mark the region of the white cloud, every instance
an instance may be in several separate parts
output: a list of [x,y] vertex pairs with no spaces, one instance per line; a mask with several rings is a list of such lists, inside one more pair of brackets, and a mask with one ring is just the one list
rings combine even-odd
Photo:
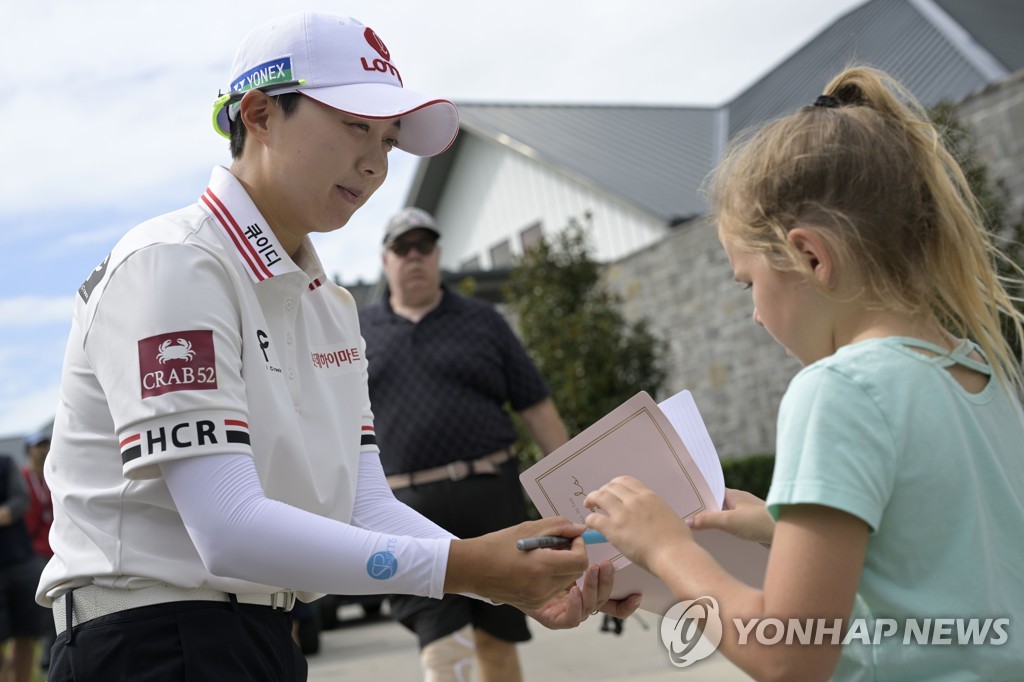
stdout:
[[59,384],[55,384],[39,387],[17,396],[6,396],[0,397],[0,436],[7,436],[25,434],[39,429],[48,424],[54,418],[59,394]]
[[65,236],[59,247],[64,250],[74,250],[84,246],[97,244],[111,247],[127,232],[131,225],[116,222],[111,224],[78,232],[74,232]]
[[0,41],[9,54],[33,55],[32,74],[22,74],[0,63],[5,90],[0,102],[0,121],[20,134],[5,136],[5,162],[0,168],[5,211],[29,210],[42,205],[115,205],[149,195],[167,196],[166,186],[206,175],[214,164],[228,162],[225,140],[213,133],[209,117],[217,89],[225,87],[233,49],[247,30],[261,19],[302,8],[349,12],[379,31],[392,50],[406,83],[413,89],[467,101],[616,102],[675,104],[718,104],[733,95],[812,35],[821,23],[863,0],[835,0],[825,3],[803,0],[731,0],[727,2],[674,2],[634,0],[625,13],[620,2],[592,0],[582,12],[579,3],[524,0],[505,5],[467,0],[438,0],[434,2],[354,0],[339,8],[336,2],[251,0],[240,13],[237,3],[189,0],[169,4],[114,0],[69,1],[42,0],[20,4]]
[[18,328],[12,329],[9,324],[11,314],[23,314],[24,305],[32,301],[20,300],[13,304],[8,301],[0,301],[0,319],[4,319],[3,336],[0,340],[0,429],[0,435],[21,434],[37,429],[50,421],[54,416],[59,393],[59,381],[70,316],[69,309],[58,315],[61,304],[55,300],[47,301],[38,296],[42,315],[38,317],[41,325],[44,316],[52,324],[59,315],[61,323],[60,333],[42,334],[32,329]]
[[0,317],[6,330],[39,327],[56,323],[69,324],[74,310],[74,295],[56,296],[27,295],[6,299],[0,299]]

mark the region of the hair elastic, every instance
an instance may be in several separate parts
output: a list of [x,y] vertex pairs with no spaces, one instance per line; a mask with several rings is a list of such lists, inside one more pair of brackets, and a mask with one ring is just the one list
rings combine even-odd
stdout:
[[840,106],[840,102],[836,97],[829,95],[821,95],[814,101],[813,106],[827,108],[837,108]]

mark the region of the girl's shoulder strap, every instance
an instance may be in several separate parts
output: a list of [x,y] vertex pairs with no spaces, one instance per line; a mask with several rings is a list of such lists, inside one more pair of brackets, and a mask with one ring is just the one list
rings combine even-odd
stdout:
[[899,337],[899,343],[903,346],[925,350],[934,355],[933,362],[941,367],[946,368],[959,364],[987,376],[992,374],[992,366],[985,361],[980,361],[970,357],[972,353],[977,353],[983,360],[987,360],[982,348],[969,339],[964,339],[952,350],[947,350],[933,343],[919,339],[907,337]]

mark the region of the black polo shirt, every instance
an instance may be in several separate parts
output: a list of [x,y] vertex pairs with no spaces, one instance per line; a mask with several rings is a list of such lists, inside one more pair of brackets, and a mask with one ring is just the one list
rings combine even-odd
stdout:
[[376,435],[384,470],[388,475],[427,469],[463,459],[473,459],[513,445],[517,435],[504,406],[507,402],[516,412],[534,405],[550,395],[546,383],[503,317],[489,303],[457,295],[444,287],[441,304],[416,324],[394,313],[387,298],[359,314],[368,362],[369,386]]

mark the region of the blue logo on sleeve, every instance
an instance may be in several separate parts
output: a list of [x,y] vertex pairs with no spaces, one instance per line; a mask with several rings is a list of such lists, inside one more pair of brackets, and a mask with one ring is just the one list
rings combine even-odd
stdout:
[[398,570],[398,564],[396,556],[388,551],[381,551],[372,555],[367,562],[367,572],[370,577],[379,580],[386,580],[397,574]]

